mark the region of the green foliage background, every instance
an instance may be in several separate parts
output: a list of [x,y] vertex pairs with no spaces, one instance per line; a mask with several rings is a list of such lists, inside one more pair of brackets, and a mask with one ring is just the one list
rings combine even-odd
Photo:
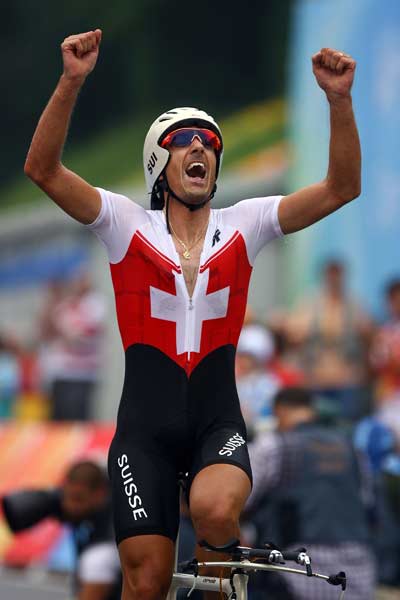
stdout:
[[59,45],[67,35],[100,27],[103,31],[103,42],[97,66],[83,88],[71,127],[70,137],[74,142],[91,139],[96,140],[101,132],[117,127],[123,130],[125,121],[143,123],[142,130],[161,110],[181,105],[200,105],[220,118],[248,104],[281,95],[284,89],[286,48],[291,0],[254,0],[246,5],[226,0],[191,3],[180,0],[85,0],[71,0],[59,3],[52,0],[16,0],[3,5],[0,23],[0,50],[2,58],[2,92],[0,99],[3,149],[0,176],[0,187],[22,173],[23,163],[36,122],[60,75],[62,64]]

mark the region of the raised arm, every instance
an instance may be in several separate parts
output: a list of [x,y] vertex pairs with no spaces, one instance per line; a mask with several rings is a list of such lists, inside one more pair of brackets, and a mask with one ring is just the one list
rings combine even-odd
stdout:
[[79,92],[88,75],[94,68],[97,60],[102,31],[98,29],[86,33],[69,36],[64,41],[61,46],[64,68],[63,73],[53,94],[40,119],[33,137],[24,168],[25,174],[29,177],[51,198],[66,212],[75,219],[85,224],[93,222],[99,213],[101,204],[101,199],[98,191],[76,174],[66,168],[61,161],[63,147],[66,139],[71,115]]
[[326,94],[330,109],[330,124],[331,132],[330,139],[328,172],[324,180],[288,195],[281,200],[278,215],[281,228],[284,233],[294,233],[322,219],[359,195],[361,190],[361,154],[359,138],[352,106],[351,91],[356,64],[350,56],[332,49],[324,48],[312,57],[313,71],[318,84]]

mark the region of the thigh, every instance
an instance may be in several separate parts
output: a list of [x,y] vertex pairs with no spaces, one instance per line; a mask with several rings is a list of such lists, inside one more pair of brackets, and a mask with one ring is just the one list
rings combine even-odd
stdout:
[[206,467],[199,472],[193,480],[190,490],[189,498],[191,514],[195,517],[195,515],[211,515],[214,511],[224,513],[228,514],[234,519],[238,519],[248,497],[251,491],[251,483],[248,475],[243,469],[231,464],[214,464]]
[[[225,484],[229,485],[232,478],[232,488],[234,489],[237,481],[243,481],[249,484],[250,489],[252,484],[252,476],[244,423],[222,423],[203,436],[195,449],[192,463],[189,471],[188,484],[190,491],[193,486],[195,480],[201,475],[202,480],[205,472],[211,486],[215,485],[217,489],[221,490],[221,478],[218,482],[218,477],[214,473],[226,473],[227,481],[223,480],[223,487],[225,491]],[[228,466],[237,467],[234,469],[227,469],[215,470],[205,469],[213,465]]]
[[239,423],[223,423],[203,437],[201,443],[196,448],[188,480],[189,488],[189,503],[192,519],[195,526],[197,536],[206,535],[208,539],[215,529],[229,529],[233,537],[238,536],[239,527],[238,522],[240,514],[251,491],[251,470],[245,434]]
[[130,441],[116,435],[110,447],[108,465],[111,482],[114,524],[117,544],[128,538],[145,535],[152,536],[164,536],[175,543],[179,522],[179,489],[176,469],[174,465],[165,454],[148,444],[141,443],[140,437],[132,433]]

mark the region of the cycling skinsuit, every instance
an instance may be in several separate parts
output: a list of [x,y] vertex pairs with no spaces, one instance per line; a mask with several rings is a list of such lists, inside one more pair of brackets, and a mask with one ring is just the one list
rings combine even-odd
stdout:
[[100,214],[90,227],[107,248],[115,294],[118,321],[126,356],[124,385],[118,415],[116,433],[109,452],[109,471],[112,483],[114,515],[117,542],[134,535],[159,534],[175,540],[179,519],[179,473],[188,473],[189,486],[198,472],[206,466],[217,463],[233,464],[243,469],[252,480],[246,442],[246,432],[237,396],[234,371],[235,350],[245,312],[250,274],[257,253],[267,242],[282,234],[277,215],[280,196],[245,200],[229,208],[211,210],[195,288],[190,299],[185,283],[179,257],[167,228],[163,211],[147,211],[124,196],[98,189],[103,200]]

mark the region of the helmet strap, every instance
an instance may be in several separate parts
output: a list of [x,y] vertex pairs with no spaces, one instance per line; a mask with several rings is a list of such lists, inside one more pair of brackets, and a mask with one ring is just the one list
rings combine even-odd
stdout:
[[[172,197],[179,202],[185,206],[189,211],[193,212],[202,208],[213,198],[217,189],[216,183],[210,195],[202,202],[194,204],[186,202],[174,193],[169,184],[166,176],[164,172],[164,177],[159,183],[160,187],[163,191],[167,192],[166,210],[168,216],[168,210],[169,198]],[[170,234],[169,223],[167,218],[167,226]]]
[[170,235],[172,234],[169,219],[169,202],[170,196],[169,192],[167,192],[167,196],[165,204],[165,212],[166,220],[167,230]]

